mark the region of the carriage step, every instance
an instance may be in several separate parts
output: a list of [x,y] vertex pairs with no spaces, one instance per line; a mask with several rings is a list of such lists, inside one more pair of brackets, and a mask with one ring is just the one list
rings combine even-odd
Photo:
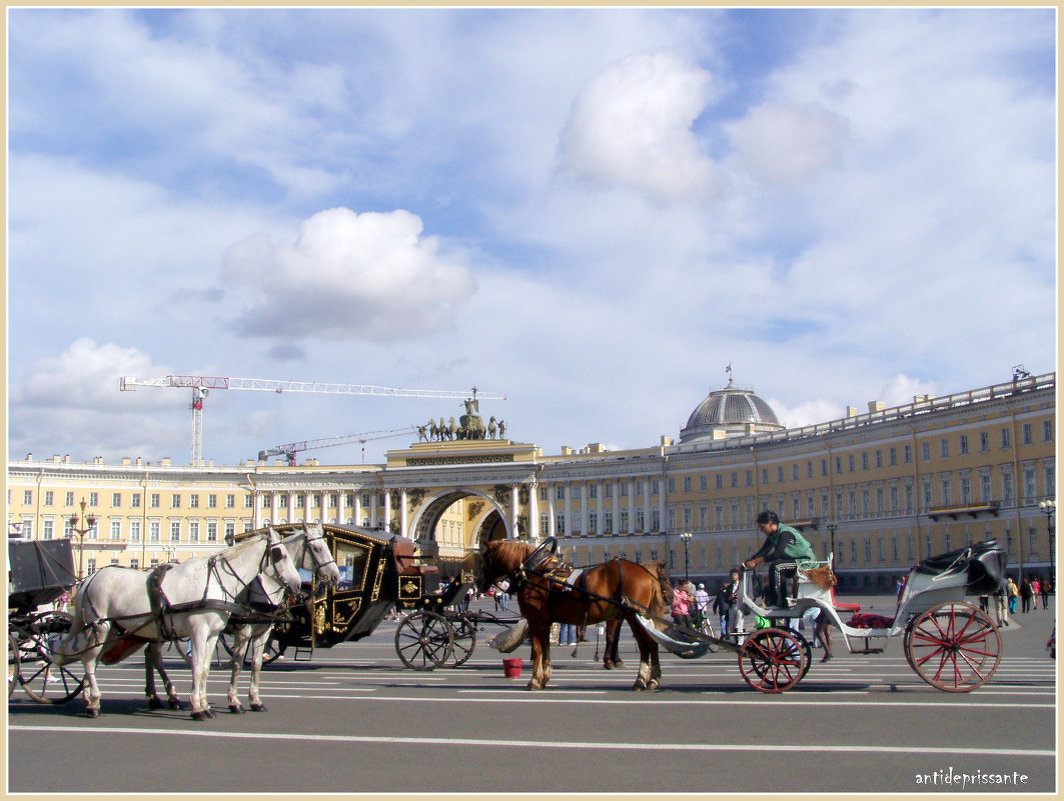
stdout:
[[309,646],[305,647],[297,646],[294,651],[293,657],[295,661],[307,661],[311,660],[313,652],[313,648]]

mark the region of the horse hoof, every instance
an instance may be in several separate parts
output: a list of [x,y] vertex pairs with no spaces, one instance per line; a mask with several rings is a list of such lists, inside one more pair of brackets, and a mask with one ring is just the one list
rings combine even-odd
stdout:
[[92,708],[86,710],[86,713],[89,718],[96,718],[100,717],[100,709],[90,709]]
[[153,710],[157,710],[162,708],[162,703],[160,699],[154,697],[149,699],[148,703],[149,709]]
[[609,670],[613,669],[614,665],[612,662],[604,662],[603,666],[605,670]]
[[613,667],[617,668],[621,668],[625,667],[625,663],[620,660],[618,660],[613,663]]
[[651,691],[655,691],[659,689],[660,683],[656,680],[652,680],[647,683],[646,688]]
[[250,707],[252,712],[264,712],[268,711],[266,706],[260,703],[258,704],[252,704]]
[[235,714],[243,714],[244,710],[240,704],[231,704],[228,706],[229,712]]
[[169,707],[174,710],[180,710],[181,706],[180,702],[176,699],[170,699],[168,702]]
[[192,719],[198,721],[202,721],[207,720],[210,716],[208,712],[202,711],[194,711],[190,714]]

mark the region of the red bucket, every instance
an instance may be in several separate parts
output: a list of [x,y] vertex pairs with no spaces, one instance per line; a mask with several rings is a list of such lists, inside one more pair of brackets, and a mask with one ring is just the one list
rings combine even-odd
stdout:
[[521,676],[523,661],[519,658],[507,658],[502,660],[505,676],[508,678],[518,678]]

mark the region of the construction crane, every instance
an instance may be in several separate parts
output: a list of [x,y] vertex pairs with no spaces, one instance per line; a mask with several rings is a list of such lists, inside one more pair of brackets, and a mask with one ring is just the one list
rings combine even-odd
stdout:
[[[258,456],[259,461],[266,461],[273,456],[284,456],[288,465],[293,467],[296,463],[296,454],[300,452],[357,443],[364,444],[369,441],[391,438],[414,433],[419,429],[416,425],[404,428],[385,431],[384,430],[301,441],[273,447],[266,450],[259,451]],[[363,460],[366,450],[363,446]]]
[[[203,403],[210,390],[232,390],[338,394],[446,399],[465,399],[470,394],[466,391],[420,390],[384,387],[372,385],[243,378],[178,375],[171,375],[160,378],[140,379],[133,377],[120,377],[120,391],[133,391],[141,387],[165,387],[192,388],[192,417],[191,464],[196,465],[202,458],[202,417]],[[487,394],[481,394],[480,399],[505,400],[507,396]],[[479,389],[472,387],[473,398],[477,400]]]

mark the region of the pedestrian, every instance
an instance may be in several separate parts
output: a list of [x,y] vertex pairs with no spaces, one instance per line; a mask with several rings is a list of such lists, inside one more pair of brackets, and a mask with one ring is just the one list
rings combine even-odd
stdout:
[[671,611],[673,620],[676,625],[691,628],[690,611],[690,607],[691,599],[682,583],[676,580],[675,584],[673,601]]
[[999,627],[1009,625],[1008,604],[1008,593],[1006,581],[1002,581],[999,585],[994,594],[995,609],[996,615],[996,622]]
[[1019,592],[1021,601],[1022,613],[1028,613],[1031,609],[1031,603],[1033,596],[1031,581],[1025,577],[1021,581]]
[[1039,577],[1035,576],[1031,581],[1031,593],[1032,591],[1031,604],[1033,610],[1037,608],[1038,597],[1041,595],[1041,585]]
[[899,600],[904,589],[905,584],[905,580],[903,576],[898,576],[895,580],[896,596]]
[[494,585],[494,590],[495,610],[507,611],[510,598],[508,590],[510,585],[508,579],[504,578]]
[[1008,609],[1010,613],[1015,614],[1017,611],[1019,595],[1019,590],[1013,578],[1010,576],[1007,581]]
[[986,594],[979,594],[979,602],[981,610],[985,613],[989,613],[989,596]]
[[577,641],[575,625],[570,623],[561,623],[559,630],[558,645],[576,645]]
[[694,605],[695,615],[698,621],[698,627],[701,628],[709,613],[710,598],[704,583],[698,583],[697,587],[694,593]]
[[819,609],[819,613],[816,618],[814,624],[814,633],[813,635],[814,647],[818,641],[824,652],[820,662],[826,662],[833,658],[831,650],[830,625],[830,619],[827,613],[823,609]]
[[1050,579],[1047,577],[1040,582],[1040,593],[1042,604],[1042,609],[1044,610],[1048,608],[1048,597],[1051,590]]
[[713,606],[713,611],[719,614],[722,638],[729,639],[730,633],[729,622],[732,610],[737,604],[737,595],[739,590],[740,572],[736,567],[729,572],[729,580],[724,582],[714,597]]

